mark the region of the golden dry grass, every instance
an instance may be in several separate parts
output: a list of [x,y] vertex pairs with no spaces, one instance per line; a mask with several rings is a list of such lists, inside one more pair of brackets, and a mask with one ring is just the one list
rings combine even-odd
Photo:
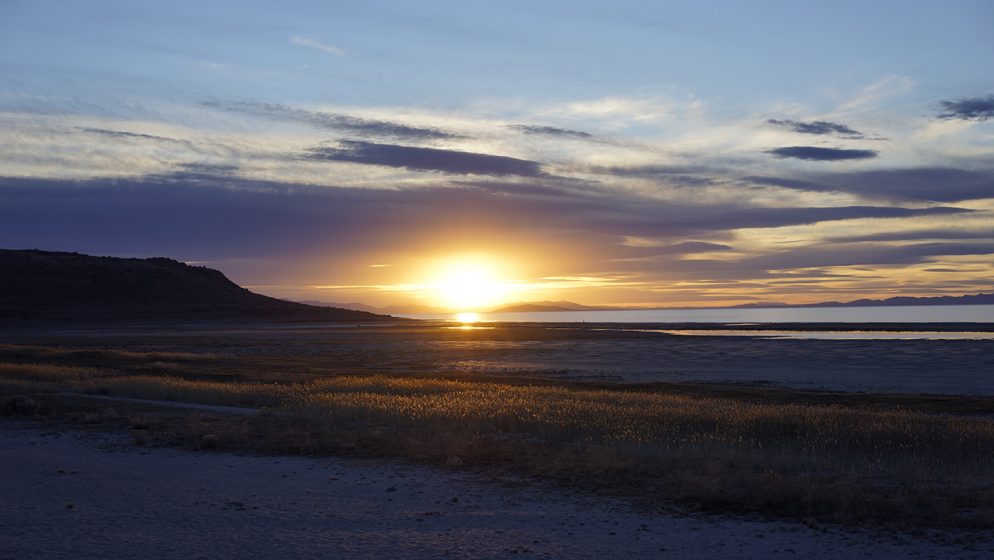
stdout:
[[457,425],[461,431],[525,435],[552,442],[579,444],[609,444],[657,452],[669,449],[710,448],[769,454],[789,448],[793,455],[840,465],[850,453],[892,458],[899,455],[901,463],[914,462],[939,474],[952,462],[994,459],[994,420],[896,410],[877,411],[825,405],[765,404],[721,398],[702,398],[653,392],[596,390],[417,378],[395,378],[384,376],[338,376],[311,382],[294,384],[202,381],[168,376],[131,375],[104,369],[53,365],[0,363],[0,380],[38,390],[78,392],[221,405],[288,408],[337,423],[369,424],[394,428],[448,429]]
[[994,526],[994,421],[989,417],[938,414],[898,409],[876,410],[820,404],[774,403],[653,391],[379,376],[337,376],[292,383],[190,379],[163,372],[149,376],[147,366],[163,357],[110,354],[108,367],[28,363],[0,363],[0,391],[26,393],[67,391],[221,405],[280,408],[286,414],[159,427],[162,431],[200,443],[208,435],[213,447],[283,452],[361,452],[369,455],[406,457],[451,466],[469,465],[511,469],[585,487],[617,491],[659,503],[675,503],[716,511],[756,511],[777,515],[828,518],[834,520]]
[[901,453],[908,457],[933,455],[937,458],[982,457],[994,447],[994,422],[987,419],[954,417],[899,411],[864,411],[831,406],[775,405],[644,392],[622,392],[606,390],[581,390],[544,386],[536,387],[423,379],[397,379],[385,377],[339,377],[301,386],[294,391],[303,395],[300,401],[310,414],[325,414],[337,421],[377,422],[399,427],[460,425],[487,432],[523,433],[561,442],[580,443],[622,443],[633,446],[674,447],[722,446],[761,451],[784,446],[813,455],[856,450],[872,453]]

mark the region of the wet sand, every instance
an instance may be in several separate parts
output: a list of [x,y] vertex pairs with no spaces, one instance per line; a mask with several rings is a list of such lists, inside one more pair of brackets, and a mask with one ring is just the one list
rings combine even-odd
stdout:
[[34,425],[4,421],[0,429],[0,558],[37,559],[242,557],[247,558],[519,558],[523,557],[632,558],[989,558],[994,543],[956,544],[961,535],[934,532],[929,538],[826,526],[815,528],[793,523],[640,512],[618,500],[572,494],[520,479],[490,477],[482,473],[442,471],[419,466],[337,458],[257,457],[138,448],[122,436],[71,431],[43,432]]

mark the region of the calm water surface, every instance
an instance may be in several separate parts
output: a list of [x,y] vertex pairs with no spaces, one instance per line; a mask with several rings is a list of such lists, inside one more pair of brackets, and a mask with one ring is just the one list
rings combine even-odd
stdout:
[[658,329],[642,331],[691,336],[745,336],[775,339],[787,338],[792,339],[845,340],[994,340],[994,332],[981,332],[961,331],[957,332],[917,331],[796,331],[784,330],[780,331],[770,330],[736,330],[714,329],[703,330],[684,329],[680,330]]
[[[915,306],[867,307],[736,309],[650,310],[495,313],[480,313],[480,321],[527,322],[650,323],[890,323],[929,323],[933,322],[950,323],[994,323],[994,305],[964,305],[960,306]],[[455,314],[414,314],[411,318],[435,320],[455,320]]]

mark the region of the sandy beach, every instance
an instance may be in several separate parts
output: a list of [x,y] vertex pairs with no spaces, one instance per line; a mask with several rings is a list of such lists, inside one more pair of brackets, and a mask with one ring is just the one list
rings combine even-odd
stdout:
[[165,558],[506,558],[539,557],[600,558],[627,556],[645,558],[985,558],[994,552],[991,543],[965,544],[954,534],[932,534],[931,538],[888,533],[712,516],[689,516],[639,512],[623,501],[573,494],[521,479],[491,477],[483,473],[443,471],[412,465],[332,458],[238,456],[135,447],[125,436],[75,431],[45,432],[35,424],[7,422],[0,424],[0,534],[0,559],[113,558],[142,557]]

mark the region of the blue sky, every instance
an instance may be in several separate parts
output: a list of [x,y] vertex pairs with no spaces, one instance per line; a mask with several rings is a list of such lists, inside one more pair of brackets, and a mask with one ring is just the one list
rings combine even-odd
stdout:
[[61,2],[0,0],[0,214],[0,245],[140,256],[162,255],[208,264],[263,292],[291,298],[399,303],[431,299],[423,291],[426,263],[468,253],[499,261],[507,282],[521,287],[520,300],[560,296],[595,304],[716,304],[766,300],[811,301],[871,296],[961,294],[991,289],[994,246],[994,44],[991,2],[350,2]]
[[[804,100],[819,109],[886,75],[913,75],[920,87],[908,101],[985,92],[983,70],[994,50],[989,30],[994,8],[989,2],[901,2],[842,2],[820,3],[776,2],[462,2],[175,2],[150,4],[123,1],[45,2],[3,2],[3,65],[6,81],[25,85],[38,94],[65,93],[66,82],[91,94],[130,93],[196,99],[204,95],[239,96],[293,103],[412,104],[451,108],[491,97],[543,102],[572,98],[662,92],[724,101],[731,113],[756,102]],[[294,36],[339,49],[340,54],[293,43]]]

